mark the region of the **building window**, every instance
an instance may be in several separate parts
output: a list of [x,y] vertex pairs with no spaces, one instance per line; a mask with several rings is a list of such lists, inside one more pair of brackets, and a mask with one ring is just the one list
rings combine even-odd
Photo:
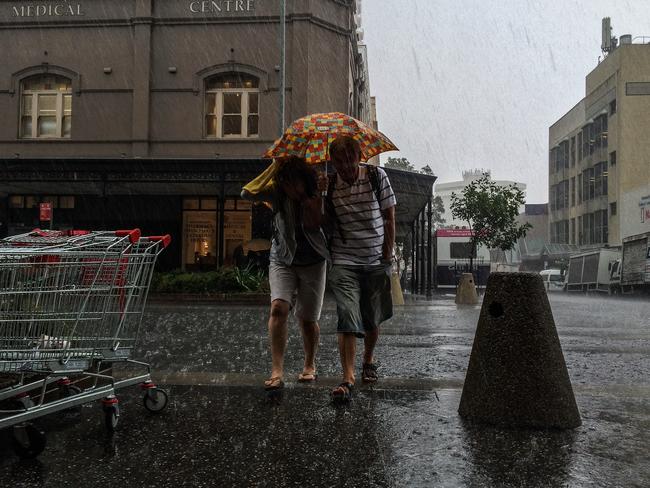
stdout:
[[610,153],[610,166],[615,166],[617,163],[616,155],[616,151],[614,151]]
[[575,218],[571,218],[570,222],[571,236],[569,244],[576,244],[576,223]]
[[579,132],[577,136],[578,157],[578,161],[581,161],[583,158],[583,136],[582,132]]
[[72,116],[72,88],[70,79],[60,76],[47,74],[30,77],[21,82],[20,138],[69,138],[71,134]]
[[571,207],[574,207],[576,204],[576,181],[575,177],[571,177]]
[[574,167],[576,163],[576,138],[574,135],[571,139],[570,160],[571,158],[571,167]]
[[476,258],[476,251],[472,252],[472,248],[471,243],[467,242],[457,242],[453,243],[450,243],[450,259],[465,259]]
[[578,216],[578,225],[577,223],[578,229],[578,245],[583,245],[584,243],[584,237],[583,220],[582,216]]
[[617,202],[611,202],[610,205],[610,215],[612,216],[616,216],[617,212]]
[[25,200],[23,196],[19,195],[10,195],[8,204],[9,208],[14,208],[18,209],[26,207],[25,206]]
[[611,101],[609,105],[609,112],[610,116],[615,114],[617,110],[617,104],[616,99],[615,99]]
[[257,137],[259,133],[259,80],[255,77],[240,73],[229,73],[214,76],[206,80],[205,116],[206,132],[206,137],[225,138],[248,138]]
[[581,172],[580,174],[578,174],[577,188],[578,192],[578,204],[581,204],[583,200],[583,188],[582,179],[583,177]]
[[608,119],[607,115],[603,115],[601,118],[600,130],[600,134],[599,136],[601,143],[600,143],[603,148],[607,148],[608,146]]

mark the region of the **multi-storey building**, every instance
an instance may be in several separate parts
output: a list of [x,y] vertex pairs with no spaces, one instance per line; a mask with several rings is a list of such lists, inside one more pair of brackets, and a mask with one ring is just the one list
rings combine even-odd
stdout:
[[[38,204],[49,201],[53,206],[55,228],[108,228],[141,227],[146,234],[172,233],[174,245],[163,257],[171,267],[229,263],[237,246],[251,238],[270,237],[269,211],[263,206],[253,206],[239,199],[240,188],[269,164],[260,157],[281,133],[281,106],[285,106],[285,123],[310,113],[338,111],[365,118],[370,114],[365,50],[359,51],[357,2],[350,0],[286,1],[286,69],[282,69],[280,0],[82,0],[0,1],[0,183],[0,237],[40,226]],[[405,218],[414,218],[422,205],[404,212]]]
[[624,237],[650,231],[650,146],[648,139],[650,122],[650,45],[632,43],[631,36],[621,36],[621,44],[610,52],[586,78],[586,96],[549,129],[549,174],[550,242],[584,246],[619,245]]

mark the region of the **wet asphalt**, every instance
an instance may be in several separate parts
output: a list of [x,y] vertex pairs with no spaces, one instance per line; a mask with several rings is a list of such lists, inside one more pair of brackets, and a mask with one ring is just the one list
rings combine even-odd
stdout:
[[409,302],[384,326],[377,351],[381,380],[375,387],[357,387],[351,406],[335,407],[329,402],[329,390],[339,379],[334,307],[328,302],[321,323],[321,342],[318,357],[319,381],[314,385],[298,385],[294,379],[302,367],[301,339],[292,320],[285,367],[287,387],[280,398],[268,399],[260,387],[270,361],[266,336],[266,306],[151,303],[143,324],[139,355],[152,361],[155,379],[170,392],[170,404],[163,414],[151,414],[142,407],[142,393],[136,388],[120,392],[121,416],[117,432],[111,436],[105,431],[101,406],[93,403],[67,415],[56,414],[40,421],[49,445],[37,460],[21,461],[10,449],[6,431],[0,441],[0,487],[170,486],[207,487],[289,486],[340,487],[648,487],[650,482],[650,301],[559,294],[551,296],[552,308],[583,423],[579,428],[567,431],[514,430],[476,425],[460,420],[457,410],[480,306],[456,306],[450,296]]

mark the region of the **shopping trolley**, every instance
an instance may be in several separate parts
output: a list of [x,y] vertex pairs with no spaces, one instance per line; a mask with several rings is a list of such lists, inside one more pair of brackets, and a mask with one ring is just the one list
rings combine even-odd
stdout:
[[[119,416],[119,403],[115,395],[117,389],[141,383],[144,390],[144,407],[153,412],[163,411],[168,401],[167,393],[152,383],[149,364],[130,358],[137,339],[157,256],[170,242],[170,236],[141,237],[139,229],[123,231],[36,231],[0,240],[0,373],[4,378],[4,385],[0,384],[0,402],[8,403],[8,408],[0,411],[0,429],[14,427],[13,437],[16,453],[24,457],[35,457],[45,448],[45,434],[30,421],[40,417],[101,399],[107,428],[112,431],[117,427]],[[121,363],[143,368],[142,373],[116,379],[112,366]],[[80,389],[71,378],[85,378],[90,385]],[[52,398],[51,384],[56,384],[56,398]]]

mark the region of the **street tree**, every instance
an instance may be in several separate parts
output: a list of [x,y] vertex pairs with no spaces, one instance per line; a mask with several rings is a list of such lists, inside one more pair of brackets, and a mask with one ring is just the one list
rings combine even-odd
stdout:
[[460,194],[452,193],[450,207],[453,217],[466,221],[472,233],[470,244],[470,270],[473,266],[473,259],[479,246],[484,245],[489,249],[510,250],[519,238],[523,238],[532,226],[528,223],[520,224],[516,221],[520,208],[525,202],[524,193],[515,184],[505,185],[499,185],[492,180],[489,174],[485,173],[478,179],[473,181],[462,190]]
[[414,172],[416,171],[415,167],[413,166],[407,158],[399,158],[389,157],[385,163],[385,167],[395,169]]

